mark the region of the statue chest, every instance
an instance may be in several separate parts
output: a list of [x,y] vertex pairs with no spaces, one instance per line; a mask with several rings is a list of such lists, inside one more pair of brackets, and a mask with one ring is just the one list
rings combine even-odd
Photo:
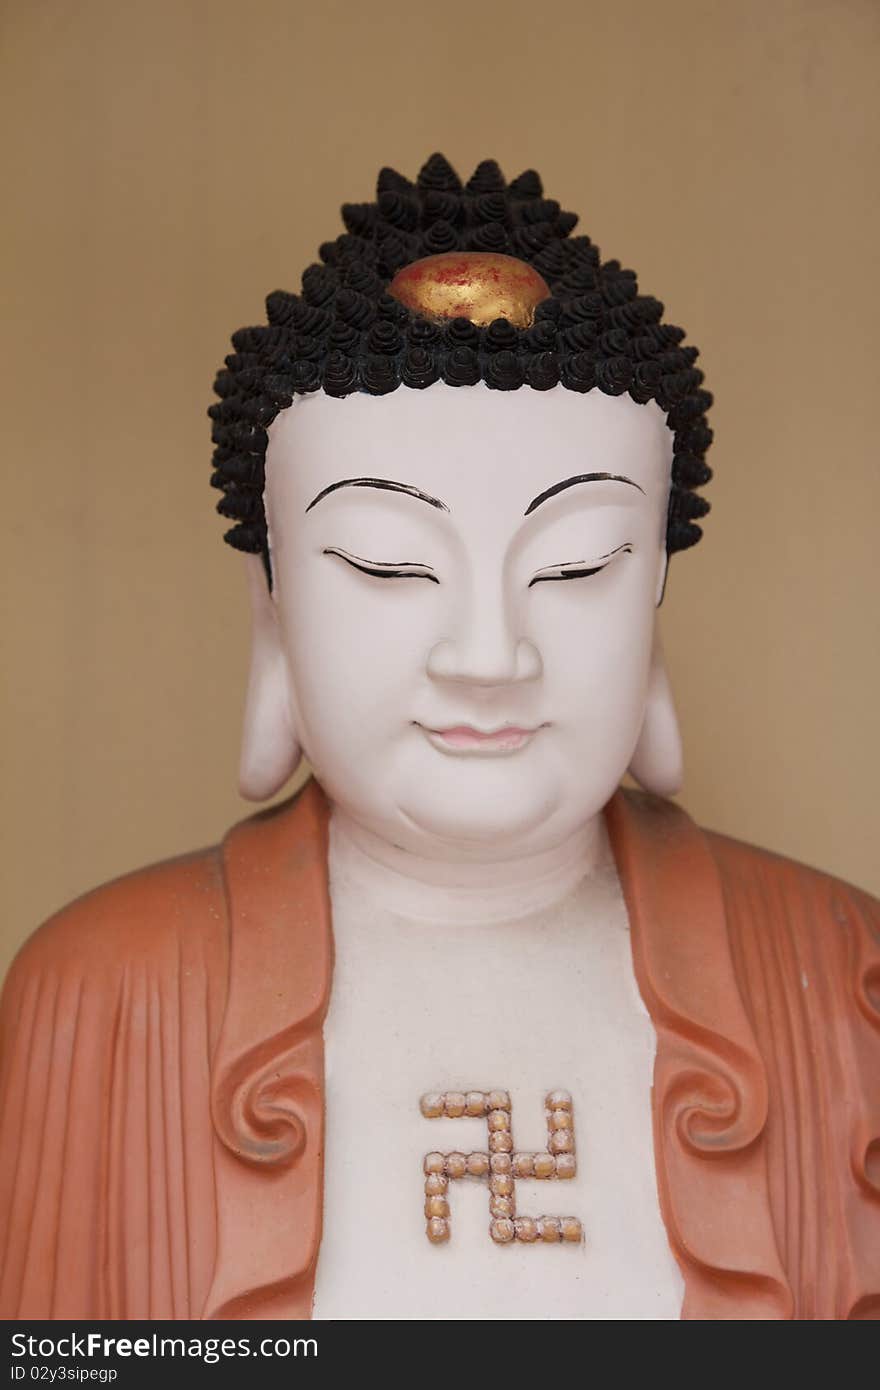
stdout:
[[654,1028],[639,996],[633,972],[626,910],[614,873],[589,877],[554,908],[512,921],[466,926],[394,916],[340,876],[333,881],[332,912],[336,955],[329,1011],[324,1022],[326,1127],[323,1236],[319,1253],[314,1310],[315,1318],[679,1318],[683,1286],[660,1216],[653,1156],[650,1095],[655,1046]]

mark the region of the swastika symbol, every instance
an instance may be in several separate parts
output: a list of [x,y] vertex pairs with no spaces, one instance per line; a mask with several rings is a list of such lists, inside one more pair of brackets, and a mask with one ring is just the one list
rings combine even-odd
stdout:
[[548,1132],[548,1149],[538,1152],[518,1152],[513,1149],[511,1101],[507,1090],[430,1093],[422,1096],[419,1107],[425,1118],[485,1117],[488,1128],[488,1152],[430,1152],[424,1158],[426,1235],[434,1245],[450,1240],[449,1182],[469,1177],[489,1182],[490,1236],[497,1243],[577,1243],[583,1240],[582,1224],[577,1217],[516,1216],[515,1179],[559,1180],[576,1176],[576,1156],[573,1105],[569,1092],[555,1089],[545,1097],[545,1113]]

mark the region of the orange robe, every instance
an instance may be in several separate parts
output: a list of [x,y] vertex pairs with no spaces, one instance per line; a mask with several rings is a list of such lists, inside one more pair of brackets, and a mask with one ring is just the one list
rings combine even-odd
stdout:
[[[220,846],[153,866],[101,887],[60,911],[26,942],[11,969],[0,1004],[0,1312],[4,1319],[309,1317],[321,1227],[323,1146],[323,1023],[332,979],[333,949],[327,874],[328,802],[313,779],[292,800],[234,826]],[[684,1318],[880,1318],[880,902],[829,876],[699,828],[674,803],[620,790],[605,809],[606,822],[629,912],[636,978],[658,1034],[652,1099],[656,1172],[663,1219],[685,1279]]]

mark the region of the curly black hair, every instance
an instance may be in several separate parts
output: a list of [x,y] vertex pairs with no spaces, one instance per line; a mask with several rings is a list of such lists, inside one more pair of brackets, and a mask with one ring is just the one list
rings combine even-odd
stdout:
[[[271,584],[263,494],[268,425],[298,394],[320,390],[338,397],[357,391],[380,395],[404,386],[421,390],[440,380],[457,387],[483,381],[493,389],[548,389],[558,384],[583,393],[595,388],[613,396],[628,392],[637,403],[658,402],[675,437],[667,528],[668,553],[690,548],[703,534],[697,520],[709,511],[709,503],[695,492],[713,476],[704,459],[713,437],[705,417],[713,396],[701,387],[704,375],[695,365],[699,349],[683,345],[684,329],[661,322],[665,306],[655,298],[639,294],[636,274],[615,260],[604,261],[588,236],[571,236],[578,217],[544,196],[540,176],[530,169],[507,184],[495,160],[482,160],[465,186],[442,154],[428,158],[414,183],[388,167],[379,171],[376,202],[342,206],[345,233],[319,247],[320,261],[303,272],[301,295],[277,289],[266,298],[268,324],[239,329],[213,387],[220,401],[209,408],[214,446],[212,485],[224,492],[216,510],[236,523],[224,536],[235,549],[262,555]],[[439,327],[406,308],[386,291],[397,270],[417,259],[459,249],[509,254],[530,263],[547,282],[552,295],[537,305],[533,326],[521,330],[502,317],[481,329],[463,317]]]

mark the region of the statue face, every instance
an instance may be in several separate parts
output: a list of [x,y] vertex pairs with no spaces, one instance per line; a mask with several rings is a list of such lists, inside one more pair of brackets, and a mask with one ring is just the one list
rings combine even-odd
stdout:
[[497,392],[483,384],[335,398],[319,393],[298,399],[270,426],[265,491],[277,612],[294,730],[325,791],[364,825],[407,849],[488,859],[550,848],[601,810],[627,768],[642,725],[656,606],[662,590],[672,435],[657,404],[564,389]]

